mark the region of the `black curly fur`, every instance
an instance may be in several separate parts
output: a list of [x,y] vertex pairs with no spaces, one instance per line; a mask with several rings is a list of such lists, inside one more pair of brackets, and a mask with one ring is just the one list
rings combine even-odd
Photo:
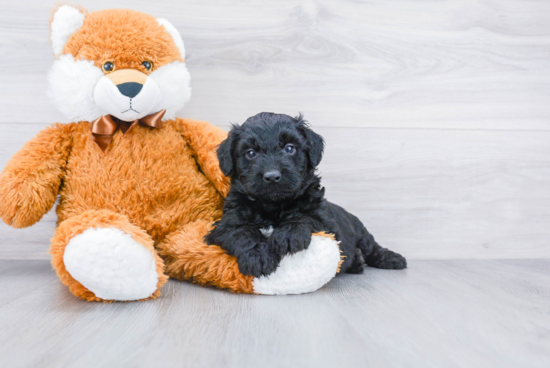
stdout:
[[[243,274],[257,276],[268,275],[275,271],[283,255],[307,249],[311,241],[311,233],[323,231],[334,234],[345,257],[340,272],[363,273],[364,264],[378,268],[401,269],[406,267],[406,261],[404,257],[387,249],[380,247],[358,218],[324,198],[324,189],[320,185],[320,178],[315,171],[322,158],[324,142],[321,136],[313,132],[301,115],[295,118],[283,114],[261,113],[246,120],[241,126],[233,125],[228,137],[220,146],[217,152],[222,172],[231,178],[232,185],[225,202],[222,219],[215,223],[215,227],[205,238],[206,244],[216,244],[237,258],[240,270]],[[274,229],[268,239],[259,229],[270,227]],[[268,172],[274,173],[270,182]],[[256,153],[252,158],[251,149]],[[294,150],[288,148],[290,144]]]

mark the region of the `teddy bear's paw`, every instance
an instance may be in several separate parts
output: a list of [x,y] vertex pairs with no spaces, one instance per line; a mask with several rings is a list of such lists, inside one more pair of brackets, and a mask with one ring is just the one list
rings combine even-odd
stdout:
[[341,255],[339,249],[338,244],[333,238],[325,236],[313,236],[309,247],[305,250],[285,256],[281,261],[276,271],[270,275],[258,277],[253,279],[254,292],[259,294],[272,295],[299,294],[312,292],[317,290],[330,281],[337,273],[341,259]]
[[98,297],[104,300],[127,301],[144,299],[149,297],[156,291],[159,278],[155,265],[154,255],[142,245],[137,242],[128,234],[116,228],[90,228],[72,238],[67,245],[63,256],[63,260],[66,269],[70,275]]

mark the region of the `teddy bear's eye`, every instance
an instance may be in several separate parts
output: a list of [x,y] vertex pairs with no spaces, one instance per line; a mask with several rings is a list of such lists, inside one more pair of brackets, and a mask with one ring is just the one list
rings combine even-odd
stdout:
[[103,71],[106,73],[112,72],[115,68],[114,64],[111,62],[105,62],[102,66]]
[[147,71],[150,71],[152,68],[153,67],[153,63],[149,61],[144,61],[143,63],[142,61],[142,64],[145,68]]

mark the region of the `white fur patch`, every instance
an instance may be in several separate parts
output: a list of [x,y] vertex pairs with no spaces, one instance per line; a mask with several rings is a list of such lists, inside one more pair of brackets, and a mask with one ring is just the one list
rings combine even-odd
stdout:
[[176,61],[158,68],[148,76],[156,81],[160,89],[161,97],[156,107],[152,113],[166,108],[166,111],[163,120],[175,119],[178,112],[182,110],[186,103],[190,100],[191,92],[190,82],[191,78],[185,63]]
[[65,249],[63,259],[65,267],[71,276],[92,292],[98,297],[106,300],[127,301],[143,299],[152,295],[157,290],[158,276],[153,255],[149,250],[132,239],[130,235],[116,228],[90,228],[71,239]]
[[269,238],[273,232],[274,230],[273,226],[270,225],[269,227],[265,228],[261,228],[260,231],[264,237]]
[[71,35],[82,27],[85,15],[75,8],[67,5],[63,5],[55,12],[51,26],[51,37],[52,47],[55,55],[58,56],[62,53],[64,47]]
[[148,76],[140,91],[135,97],[130,98],[122,94],[117,87],[108,77],[104,76],[98,82],[94,90],[94,98],[95,102],[101,109],[123,121],[131,122],[144,117],[159,110],[155,110],[161,98],[161,92],[156,81]]
[[48,73],[49,88],[47,93],[56,107],[71,121],[93,121],[103,115],[111,114],[125,121],[131,121],[164,109],[166,110],[163,120],[173,119],[191,98],[190,75],[184,63],[178,61],[162,66],[149,75],[147,80],[139,94],[132,99],[132,108],[140,113],[122,112],[130,109],[130,99],[119,92],[117,88],[92,61],[82,60],[75,60],[71,54],[59,56]]
[[336,275],[340,259],[340,252],[337,242],[328,237],[314,236],[308,249],[291,255],[286,256],[282,259],[278,268],[273,274],[253,279],[254,292],[260,294],[273,295],[299,294],[312,292],[317,290],[327,283]]
[[86,121],[92,121],[106,113],[95,104],[93,97],[94,89],[97,83],[103,76],[103,72],[90,61],[84,60],[74,60],[73,56],[69,54],[65,54],[60,56],[54,63],[47,76],[49,86],[47,93],[54,104],[71,122]]
[[185,50],[183,40],[181,36],[175,27],[167,20],[163,18],[157,18],[158,23],[163,26],[166,30],[172,37],[174,41],[180,52],[182,58],[185,58]]

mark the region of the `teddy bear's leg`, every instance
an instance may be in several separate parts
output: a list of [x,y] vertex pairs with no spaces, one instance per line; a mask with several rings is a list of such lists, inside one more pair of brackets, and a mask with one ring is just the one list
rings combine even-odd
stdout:
[[204,243],[203,238],[211,228],[213,221],[198,220],[187,224],[166,237],[164,241],[158,244],[159,253],[164,260],[166,273],[173,278],[181,280],[188,280],[201,285],[229,289],[235,292],[246,293],[254,293],[253,282],[253,277],[244,275],[239,272],[238,265],[235,258],[227,254],[219,246],[209,246]]
[[126,216],[106,210],[93,210],[71,217],[60,223],[57,228],[51,244],[52,264],[63,284],[69,287],[70,291],[79,298],[90,301],[127,301],[155,298],[160,295],[160,289],[166,282],[168,278],[164,273],[162,259],[156,254],[152,238],[142,229],[130,223]]
[[341,261],[341,257],[338,244],[331,235],[323,234],[314,234],[312,242],[307,250],[284,257],[278,269],[272,274],[266,277],[255,278],[241,274],[239,270],[236,258],[227,254],[218,246],[205,244],[203,240],[212,225],[211,221],[199,220],[188,224],[168,236],[162,243],[158,245],[159,253],[165,261],[166,271],[170,277],[182,280],[189,280],[202,285],[207,285],[230,289],[235,292],[277,295],[305,293],[315,291],[324,285],[336,275]]

